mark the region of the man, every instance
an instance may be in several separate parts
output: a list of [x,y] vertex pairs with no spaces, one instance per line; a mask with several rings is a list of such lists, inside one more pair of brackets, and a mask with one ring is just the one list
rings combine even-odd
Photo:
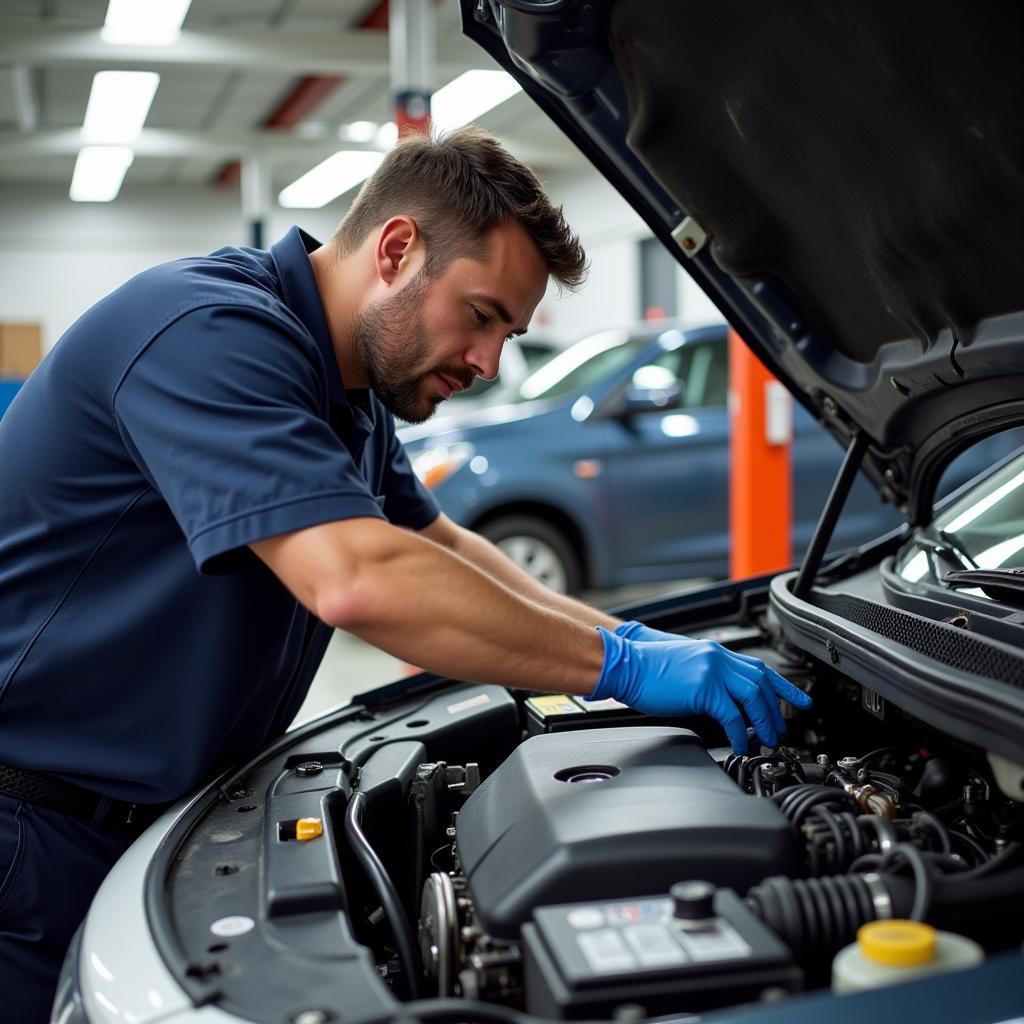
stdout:
[[229,249],[147,270],[101,301],[72,326],[18,395],[0,428],[0,785],[0,992],[18,1024],[45,1019],[62,953],[106,870],[158,809],[280,734],[299,707],[334,626],[442,675],[618,699],[652,714],[711,713],[721,721],[736,750],[747,747],[742,707],[763,742],[774,745],[783,726],[776,695],[806,707],[806,696],[759,663],[703,641],[687,641],[618,620],[539,587],[485,540],[452,524],[416,480],[394,433],[393,415],[421,422],[450,394],[496,372],[504,338],[525,330],[551,275],[564,287],[578,287],[586,271],[583,250],[532,174],[478,129],[437,140],[413,138],[398,145],[363,189],[335,236],[323,247],[296,228],[268,251]]

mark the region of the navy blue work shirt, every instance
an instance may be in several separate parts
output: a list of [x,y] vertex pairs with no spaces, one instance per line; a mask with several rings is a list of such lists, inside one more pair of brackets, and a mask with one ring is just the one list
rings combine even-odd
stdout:
[[230,247],[144,271],[94,306],[70,328],[22,388],[0,425],[0,763],[52,772],[113,798],[153,803],[178,797],[217,770],[248,756],[284,730],[302,701],[329,639],[330,628],[318,623],[249,549],[250,542],[328,521],[371,515],[418,531],[436,519],[438,506],[417,480],[395,435],[393,418],[370,391],[344,390],[308,254],[319,244],[296,227],[268,251]]

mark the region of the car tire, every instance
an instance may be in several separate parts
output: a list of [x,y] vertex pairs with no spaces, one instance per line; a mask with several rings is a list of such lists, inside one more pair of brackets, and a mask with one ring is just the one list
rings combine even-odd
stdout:
[[492,542],[532,577],[557,592],[571,594],[578,592],[583,584],[581,560],[573,546],[562,531],[544,520],[531,516],[507,516],[489,522],[479,529],[480,534]]

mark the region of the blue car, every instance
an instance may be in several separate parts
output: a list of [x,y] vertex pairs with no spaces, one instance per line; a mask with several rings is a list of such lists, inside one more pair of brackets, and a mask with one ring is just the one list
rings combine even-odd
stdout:
[[[518,387],[492,390],[482,404],[465,413],[440,411],[432,420],[400,431],[415,468],[451,518],[491,539],[532,575],[560,593],[687,577],[727,575],[730,550],[728,364],[725,324],[688,329],[667,324],[606,331],[585,338],[547,362]],[[840,448],[802,406],[793,404],[793,557],[805,549],[842,457]],[[856,482],[833,537],[833,547],[845,547],[898,526],[900,517],[865,479]],[[1016,436],[991,439],[950,469],[945,490],[982,471],[1021,442]]]

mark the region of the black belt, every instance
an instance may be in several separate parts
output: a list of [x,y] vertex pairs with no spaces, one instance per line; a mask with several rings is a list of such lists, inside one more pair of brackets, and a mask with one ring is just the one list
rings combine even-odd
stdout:
[[47,773],[0,764],[0,793],[61,813],[72,816],[94,825],[114,823],[143,829],[153,822],[170,804],[136,804],[111,799]]

